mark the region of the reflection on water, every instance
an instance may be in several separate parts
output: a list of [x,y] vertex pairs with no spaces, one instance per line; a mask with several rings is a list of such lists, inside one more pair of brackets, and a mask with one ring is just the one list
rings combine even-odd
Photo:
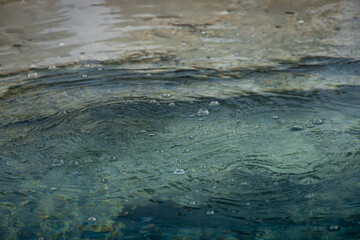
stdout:
[[12,83],[11,87],[3,88],[0,109],[1,148],[0,189],[0,235],[7,239],[178,239],[358,239],[360,226],[359,194],[360,122],[359,63],[333,59],[319,65],[312,65],[315,60],[307,59],[302,67],[248,70],[228,72],[203,69],[175,71],[170,70],[136,71],[123,70],[116,64],[102,65],[94,62],[66,68],[50,69],[34,69],[29,72],[2,77],[2,82]]
[[[229,0],[220,1],[212,0],[191,1],[163,0],[151,1],[139,0],[125,1],[103,0],[59,0],[55,1],[37,0],[1,0],[0,5],[0,71],[9,73],[28,68],[33,64],[48,66],[54,64],[65,64],[82,60],[147,60],[151,63],[166,59],[168,66],[199,67],[204,68],[225,68],[229,69],[241,67],[272,65],[277,64],[279,60],[297,60],[304,56],[321,56],[351,58],[360,58],[360,40],[360,19],[358,15],[360,8],[359,0],[349,0],[345,1],[331,0],[314,1],[266,0],[239,1]],[[147,62],[143,62],[141,67],[147,67]]]

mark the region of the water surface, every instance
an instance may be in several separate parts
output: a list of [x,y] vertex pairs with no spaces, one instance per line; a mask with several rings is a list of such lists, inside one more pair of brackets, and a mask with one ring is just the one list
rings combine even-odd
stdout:
[[347,59],[320,59],[308,58],[296,63],[291,62],[272,68],[242,69],[231,71],[222,71],[211,69],[167,69],[156,63],[151,70],[130,70],[117,63],[89,62],[57,69],[35,69],[1,77],[2,89],[0,108],[1,149],[0,156],[0,234],[3,239],[228,239],[358,239],[360,235],[359,195],[360,125],[359,62]]

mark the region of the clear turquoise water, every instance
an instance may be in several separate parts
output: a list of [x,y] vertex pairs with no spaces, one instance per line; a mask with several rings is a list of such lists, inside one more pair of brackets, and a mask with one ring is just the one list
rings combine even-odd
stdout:
[[114,64],[103,65],[94,63],[50,70],[39,69],[1,77],[1,81],[11,87],[0,98],[0,215],[0,235],[2,239],[360,239],[360,178],[359,171],[360,149],[360,94],[359,63],[325,59],[320,62],[305,62],[298,65],[266,69],[223,71],[199,69],[177,71],[166,69],[138,70],[125,70]]

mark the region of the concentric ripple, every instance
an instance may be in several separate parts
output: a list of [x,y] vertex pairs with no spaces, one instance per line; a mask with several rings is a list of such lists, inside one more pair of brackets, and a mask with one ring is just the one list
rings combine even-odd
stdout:
[[[191,239],[206,238],[283,239],[301,239],[305,236],[336,239],[346,235],[349,240],[359,237],[360,221],[359,209],[360,112],[359,75],[353,74],[358,64],[352,63],[353,69],[347,65],[332,65],[344,72],[340,80],[335,76],[328,79],[328,88],[318,88],[318,81],[305,89],[299,88],[302,80],[305,88],[308,78],[322,80],[331,66],[310,67],[257,73],[220,73],[210,70],[166,71],[149,73],[120,70],[113,65],[72,68],[39,71],[36,78],[25,79],[26,73],[2,78],[12,85],[3,93],[0,106],[1,151],[0,198],[0,234],[7,239],[68,239],[78,238],[101,239],[116,239],[127,236],[166,239],[182,236]],[[274,82],[285,75],[294,77],[281,84],[288,87],[275,87]],[[297,72],[305,72],[301,80]],[[265,81],[254,81],[260,77]],[[352,85],[346,83],[351,78]],[[80,77],[86,73],[88,78]]]

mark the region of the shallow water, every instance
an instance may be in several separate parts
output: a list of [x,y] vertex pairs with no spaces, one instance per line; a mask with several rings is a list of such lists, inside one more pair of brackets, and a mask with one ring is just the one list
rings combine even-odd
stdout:
[[3,84],[0,105],[0,160],[0,234],[3,239],[250,239],[358,239],[360,235],[359,167],[360,153],[360,124],[359,63],[345,59],[305,59],[297,64],[289,63],[274,68],[244,69],[221,71],[209,69],[177,70],[167,69],[155,64],[153,69],[132,71],[124,69],[117,63],[90,62],[58,69],[38,69],[0,77]]
[[58,65],[81,60],[97,60],[101,61],[118,59],[123,62],[139,62],[144,69],[149,62],[162,61],[169,67],[182,66],[189,67],[234,69],[239,67],[272,66],[283,60],[298,61],[301,57],[312,56],[337,57],[360,59],[360,5],[358,0],[323,0],[319,1],[307,0],[244,0],[240,1],[230,0],[199,0],[195,2],[190,0],[158,0],[154,1],[142,0],[121,1],[107,0],[58,0],[54,1],[38,0],[0,0],[0,73],[12,73],[27,69],[33,64],[40,66]]

